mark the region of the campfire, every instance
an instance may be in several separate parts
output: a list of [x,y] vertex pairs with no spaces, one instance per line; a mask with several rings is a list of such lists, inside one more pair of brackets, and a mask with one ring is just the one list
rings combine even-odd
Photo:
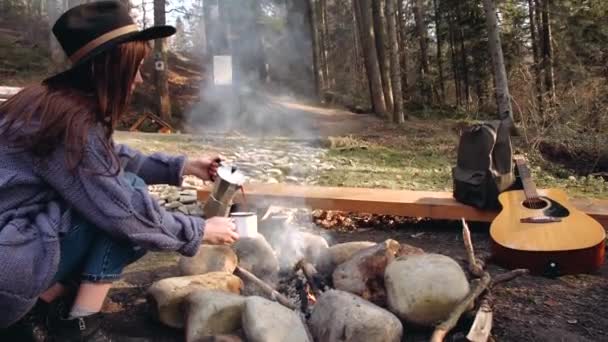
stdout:
[[476,319],[469,335],[473,341],[486,341],[491,331],[491,306],[488,298],[491,288],[501,282],[526,272],[521,270],[491,278],[475,255],[467,225],[463,220],[463,236],[469,264],[468,273],[454,260],[444,255],[428,253],[419,248],[389,239],[382,242],[359,241],[330,245],[322,236],[297,225],[296,213],[289,214],[264,215],[260,223],[259,236],[240,239],[234,247],[203,245],[196,256],[180,260],[180,270],[184,276],[162,280],[150,287],[150,301],[158,311],[157,316],[162,323],[186,330],[186,340],[195,341],[207,336],[233,334],[244,340],[334,341],[339,340],[366,341],[401,341],[405,327],[435,327],[432,341],[443,341],[448,333],[457,325],[463,313],[477,309]]

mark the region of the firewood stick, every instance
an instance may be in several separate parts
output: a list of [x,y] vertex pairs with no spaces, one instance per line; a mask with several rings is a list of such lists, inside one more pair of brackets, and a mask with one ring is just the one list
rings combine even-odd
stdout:
[[491,333],[493,317],[493,313],[491,305],[491,295],[489,291],[482,297],[480,306],[477,312],[473,323],[467,335],[467,339],[473,342],[484,342],[488,341]]
[[304,259],[301,259],[295,266],[295,270],[301,269],[303,272],[309,284],[311,289],[316,297],[320,296],[322,292],[318,287],[315,278],[318,272],[315,267]]
[[484,275],[484,271],[480,261],[476,258],[472,242],[469,228],[464,218],[462,218],[463,232],[463,239],[467,255],[469,266],[469,271],[474,275],[478,277],[482,277]]
[[256,276],[245,269],[237,266],[235,270],[236,275],[254,283],[263,290],[270,299],[274,300],[292,310],[296,310],[296,306],[287,298],[283,295],[277,291],[265,282]]
[[491,279],[490,275],[486,271],[481,278],[473,281],[476,285],[470,290],[468,294],[453,310],[445,321],[438,325],[436,327],[431,338],[431,342],[442,342],[449,331],[455,327],[461,316],[473,303],[477,297],[479,297],[489,286]]
[[529,273],[529,269],[516,269],[511,271],[494,276],[491,283],[490,287],[492,287],[500,283],[504,282],[509,281],[519,276],[524,275]]

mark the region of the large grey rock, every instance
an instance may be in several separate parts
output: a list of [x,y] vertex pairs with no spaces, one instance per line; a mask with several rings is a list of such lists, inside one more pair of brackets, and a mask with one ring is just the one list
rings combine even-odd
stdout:
[[200,247],[196,255],[192,257],[181,257],[178,265],[181,275],[192,275],[203,274],[211,272],[222,272],[233,273],[238,263],[237,255],[230,246],[216,245],[211,245],[203,244]]
[[385,284],[389,309],[405,321],[423,326],[432,326],[445,319],[453,309],[469,293],[469,284],[464,272],[458,263],[449,257],[438,254],[422,254],[397,258],[387,268],[385,274]]
[[246,297],[226,292],[211,290],[199,290],[191,293],[185,298],[185,310],[187,314],[186,335],[186,342],[192,342],[199,341],[216,335],[231,334],[241,328],[242,314]]
[[339,341],[358,342],[396,342],[401,341],[403,334],[403,326],[397,317],[388,311],[351,293],[337,290],[330,290],[323,293],[318,299],[312,312],[309,322],[312,334],[316,342],[335,342]]
[[157,310],[153,313],[159,321],[171,327],[180,328],[184,327],[184,315],[182,309],[182,304],[185,297],[195,290],[210,289],[240,294],[243,288],[243,283],[240,278],[232,274],[223,272],[214,272],[201,275],[169,278],[160,280],[151,285],[147,292],[149,303]]
[[384,305],[386,301],[386,294],[384,288],[384,273],[387,265],[394,260],[395,256],[399,251],[401,246],[397,241],[389,239],[372,247],[361,250],[354,255],[347,261],[339,265],[335,270],[333,274],[333,284],[336,289],[346,291],[358,295],[379,305]]
[[301,318],[296,312],[291,310],[276,302],[271,301],[261,297],[253,296],[247,298],[242,318],[242,326],[248,341],[253,342],[282,342],[286,341],[293,342],[313,342]]
[[271,281],[275,277],[279,270],[278,260],[271,246],[262,235],[258,234],[257,237],[241,237],[233,246],[234,249],[238,258],[238,265],[243,268],[249,271],[261,279]]
[[331,275],[336,267],[350,259],[355,254],[361,250],[377,245],[376,243],[368,241],[358,241],[356,242],[352,242],[342,243],[330,246],[327,250],[322,251],[316,263],[316,267],[320,273]]

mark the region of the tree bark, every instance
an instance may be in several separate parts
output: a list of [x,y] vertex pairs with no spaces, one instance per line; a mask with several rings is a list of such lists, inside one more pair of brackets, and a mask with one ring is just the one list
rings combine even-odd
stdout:
[[405,22],[409,12],[406,11],[408,0],[399,0],[398,20],[399,24],[399,39],[401,67],[401,74],[402,90],[404,102],[408,98],[407,89],[409,88],[408,71],[408,48],[406,36],[407,36],[407,27]]
[[372,5],[370,0],[353,0],[357,10],[358,23],[360,30],[362,42],[365,63],[370,86],[371,97],[374,111],[377,115],[386,117],[387,109],[383,90],[377,51],[375,43],[375,36],[373,24]]
[[324,74],[322,43],[322,39],[319,26],[320,22],[317,9],[319,0],[309,0],[310,2],[311,26],[313,45],[313,61],[317,94],[319,100],[323,102],[326,81],[324,77],[325,73]]
[[[66,60],[66,57],[59,43],[56,39],[52,31],[49,34],[50,53],[51,61],[51,72],[55,72],[60,70],[61,66],[65,64]],[[59,18],[64,11],[63,2],[62,0],[47,0],[47,10],[49,22],[50,26],[52,27],[57,19]]]
[[541,69],[540,56],[538,44],[538,28],[536,19],[537,19],[536,13],[538,12],[538,7],[535,8],[535,0],[528,0],[531,41],[533,54],[533,70],[534,68],[538,108],[539,113],[542,117],[544,111],[543,90],[542,71]]
[[552,36],[550,18],[550,14],[551,0],[542,0],[542,20],[543,34],[542,38],[543,56],[543,64],[545,75],[545,82],[546,90],[551,101],[552,101],[556,98],[554,83],[553,50],[552,52]]
[[142,23],[143,29],[146,29],[147,27],[147,17],[146,2],[145,0],[141,0],[142,16]]
[[329,48],[328,35],[327,10],[327,0],[319,0],[319,6],[320,30],[321,52],[322,62],[325,84],[325,88],[330,88],[332,85],[329,69],[328,52]]
[[[388,113],[392,113],[394,108],[393,97],[391,82],[391,77],[390,54],[387,48],[388,44],[387,23],[386,13],[385,9],[387,0],[372,0],[373,8],[373,14],[374,30],[376,34],[376,44],[380,66],[381,75],[387,111]],[[389,120],[391,119],[389,114]]]
[[428,80],[429,74],[428,52],[427,37],[427,30],[424,22],[424,18],[423,14],[424,10],[423,0],[414,0],[413,4],[413,8],[415,20],[416,31],[419,39],[420,51],[420,75],[422,83],[421,92],[422,97],[425,99],[426,103],[431,103],[432,95]]
[[465,46],[465,38],[464,29],[461,10],[461,4],[459,3],[456,10],[459,29],[460,49],[461,66],[462,78],[464,90],[464,100],[467,110],[469,109],[470,101],[470,92],[469,71],[467,59],[467,52]]
[[442,106],[445,102],[445,86],[443,70],[443,61],[442,46],[443,44],[441,31],[440,27],[441,21],[441,15],[438,4],[438,0],[433,0],[433,2],[435,13],[435,28],[437,44],[437,64],[439,79],[439,102]]
[[290,68],[297,76],[297,80],[294,84],[295,90],[299,93],[312,98],[319,95],[317,88],[315,58],[314,41],[314,35],[312,19],[311,1],[291,0],[287,0],[286,5],[287,9],[286,24],[289,35],[292,48],[296,51],[302,52],[298,54],[288,54],[289,59],[288,62]]
[[403,110],[403,102],[401,84],[401,71],[399,57],[399,41],[397,35],[397,19],[396,4],[398,0],[387,0],[386,5],[386,15],[388,22],[388,36],[390,47],[390,58],[392,82],[392,88],[394,100],[393,122],[400,124],[404,123],[405,117]]
[[461,85],[457,59],[455,45],[456,44],[455,31],[456,29],[454,23],[454,19],[451,14],[449,17],[449,39],[450,37],[449,43],[450,53],[452,64],[452,68],[455,90],[456,105],[460,107],[462,103],[461,98],[462,91],[461,90]]
[[497,105],[498,109],[498,115],[501,120],[507,120],[507,124],[514,125],[511,102],[511,97],[509,91],[508,82],[501,43],[501,41],[497,19],[497,15],[494,0],[483,0],[483,4],[486,16],[486,20],[488,32],[489,47],[493,62]]
[[[165,39],[158,39],[154,41],[155,76],[155,80],[157,95],[157,111],[160,117],[167,122],[171,122],[171,107],[168,84],[167,44]],[[165,25],[166,21],[165,16],[166,11],[165,6],[165,0],[154,0],[154,21],[155,25]],[[158,70],[158,66],[162,66],[161,70]]]

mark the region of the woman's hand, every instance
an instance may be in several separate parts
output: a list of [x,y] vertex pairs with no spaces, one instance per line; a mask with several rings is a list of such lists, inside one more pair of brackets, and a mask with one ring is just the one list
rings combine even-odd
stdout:
[[240,238],[236,231],[236,227],[232,219],[223,217],[212,217],[206,221],[203,238],[203,242],[210,244],[218,245],[225,244],[230,245]]
[[215,155],[217,156],[210,156],[191,159],[187,159],[184,169],[184,175],[190,175],[195,176],[202,180],[207,181],[213,181],[217,175],[217,170],[222,157]]

